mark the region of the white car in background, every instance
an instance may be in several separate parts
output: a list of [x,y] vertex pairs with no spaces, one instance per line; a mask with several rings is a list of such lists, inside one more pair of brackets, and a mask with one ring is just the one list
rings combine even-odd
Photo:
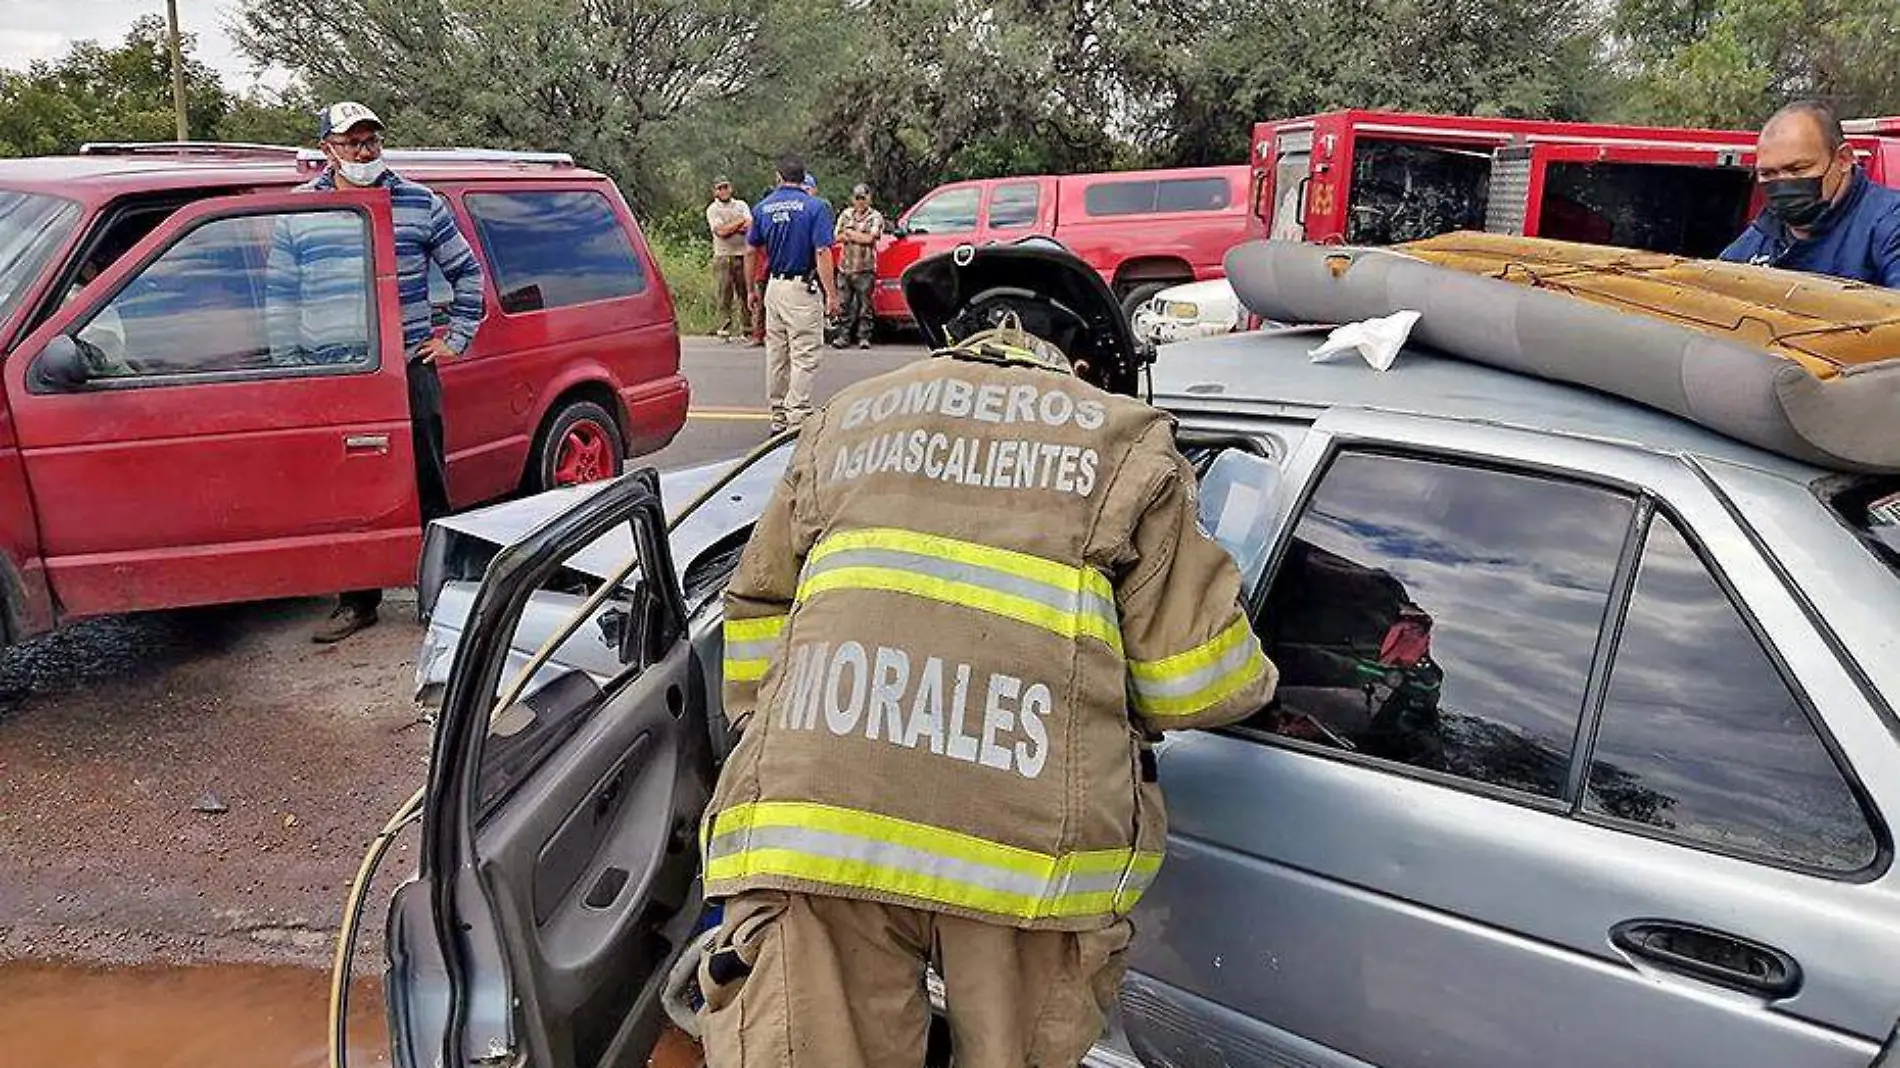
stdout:
[[1224,278],[1181,284],[1165,289],[1136,309],[1132,317],[1132,327],[1137,338],[1157,346],[1184,340],[1225,334],[1246,328],[1247,314],[1229,282]]

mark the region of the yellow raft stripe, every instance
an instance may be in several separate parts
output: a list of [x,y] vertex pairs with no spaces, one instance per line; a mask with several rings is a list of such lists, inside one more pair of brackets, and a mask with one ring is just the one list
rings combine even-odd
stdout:
[[1104,575],[1092,568],[1072,566],[1030,554],[937,535],[892,528],[863,528],[829,535],[813,549],[808,561],[816,562],[834,553],[854,549],[887,549],[911,553],[991,569],[1062,589],[1093,592],[1112,604],[1115,599],[1113,586]]

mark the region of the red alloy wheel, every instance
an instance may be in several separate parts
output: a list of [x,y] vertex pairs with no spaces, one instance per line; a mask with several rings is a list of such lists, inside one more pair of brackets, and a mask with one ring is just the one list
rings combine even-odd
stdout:
[[556,485],[567,486],[613,478],[612,446],[606,431],[597,423],[591,420],[582,420],[575,423],[567,430],[560,443],[556,461],[553,480]]

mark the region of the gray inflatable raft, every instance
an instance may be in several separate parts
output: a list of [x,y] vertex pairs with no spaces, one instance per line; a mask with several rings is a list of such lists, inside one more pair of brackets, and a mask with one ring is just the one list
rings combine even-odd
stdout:
[[1900,359],[1888,358],[1847,368],[1833,378],[1818,378],[1796,362],[1755,346],[1569,297],[1437,265],[1388,250],[1255,240],[1232,249],[1225,259],[1226,271],[1242,304],[1262,318],[1289,323],[1345,323],[1410,309],[1422,313],[1411,337],[1442,352],[1503,369],[1592,388],[1663,410],[1775,453],[1835,470],[1900,473]]

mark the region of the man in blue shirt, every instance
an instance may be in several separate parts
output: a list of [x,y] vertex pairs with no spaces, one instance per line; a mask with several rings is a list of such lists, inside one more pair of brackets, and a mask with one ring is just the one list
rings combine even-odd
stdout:
[[1780,109],[1763,128],[1757,146],[1756,172],[1768,202],[1763,214],[1720,255],[1723,260],[1771,266],[1900,288],[1900,193],[1873,182],[1855,162],[1855,155],[1833,110],[1820,102],[1799,102]]
[[[391,200],[398,289],[411,414],[419,504],[424,523],[449,512],[442,399],[437,363],[461,356],[472,342],[484,314],[483,274],[448,205],[427,187],[396,175],[382,158],[384,124],[367,106],[343,101],[325,108],[319,116],[319,143],[329,163],[321,174],[298,188],[305,191],[366,188],[388,189]],[[335,642],[377,622],[381,590],[345,592],[327,624],[312,635],[320,643]],[[321,270],[321,249],[296,246],[293,229],[283,227],[273,236],[272,277],[307,286]],[[431,260],[439,266],[454,291],[445,337],[434,335],[427,270]]]
[[830,206],[803,188],[807,177],[803,159],[791,154],[780,159],[776,168],[779,186],[753,206],[753,224],[747,235],[746,276],[755,278],[760,256],[765,257],[768,279],[763,295],[754,294],[755,310],[763,310],[766,333],[767,392],[771,407],[773,434],[800,425],[811,413],[811,393],[822,347],[825,316],[840,314],[830,248],[835,224]]

